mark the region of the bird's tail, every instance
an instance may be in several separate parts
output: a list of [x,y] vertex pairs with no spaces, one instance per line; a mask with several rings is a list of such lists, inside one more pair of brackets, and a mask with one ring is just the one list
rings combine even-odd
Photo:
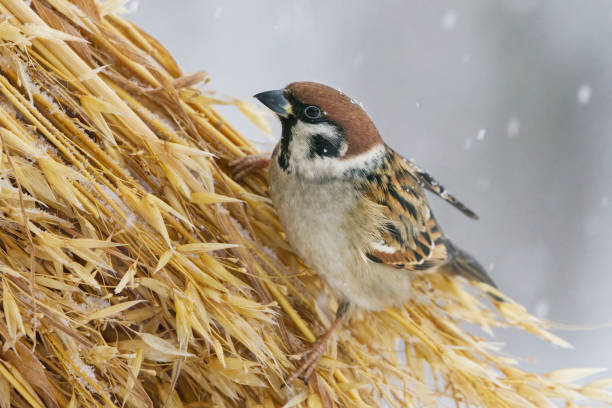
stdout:
[[[483,282],[492,287],[498,289],[495,283],[492,279],[486,272],[480,263],[476,259],[466,252],[458,248],[448,240],[446,243],[448,254],[449,255],[447,264],[442,267],[445,272],[462,276],[471,281]],[[496,299],[499,297],[491,293],[490,295]]]

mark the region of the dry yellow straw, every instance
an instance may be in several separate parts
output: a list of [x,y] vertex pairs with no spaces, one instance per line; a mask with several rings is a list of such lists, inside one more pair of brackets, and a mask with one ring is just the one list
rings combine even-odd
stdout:
[[462,406],[515,407],[548,407],[555,398],[568,404],[612,402],[612,379],[577,383],[598,370],[562,369],[542,376],[526,372],[499,351],[499,346],[462,328],[461,323],[477,324],[488,332],[500,326],[524,329],[560,347],[568,344],[546,330],[548,326],[511,301],[490,305],[482,289],[445,276],[434,275],[414,282],[415,300],[401,308],[357,316],[330,345],[311,382],[283,387],[283,379],[295,368],[297,354],[323,332],[336,305],[324,284],[292,254],[268,199],[264,173],[252,174],[239,183],[228,176],[227,161],[257,152],[212,106],[219,103],[233,103],[260,127],[267,126],[247,103],[217,97],[193,87],[207,83],[205,72],[184,75],[167,51],[154,39],[115,13],[118,2],[86,0],[0,0],[0,294],[0,407],[154,407],[243,407],[318,406],[376,407],[385,402],[393,407],[434,406],[445,397]]

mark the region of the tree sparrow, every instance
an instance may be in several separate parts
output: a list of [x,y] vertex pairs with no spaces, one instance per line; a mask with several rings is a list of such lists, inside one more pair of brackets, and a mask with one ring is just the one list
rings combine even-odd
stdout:
[[384,143],[374,124],[360,105],[338,90],[314,82],[295,82],[283,89],[259,93],[254,96],[278,116],[282,125],[282,136],[271,157],[251,156],[230,163],[238,177],[270,163],[268,172],[271,197],[288,240],[298,255],[326,281],[341,302],[334,323],[303,356],[301,366],[286,381],[290,383],[300,376],[308,380],[324,351],[326,343],[334,331],[341,326],[352,306],[373,311],[401,305],[411,298],[411,279],[420,274],[446,271],[495,286],[480,264],[472,257],[452,244],[443,234],[429,206],[424,190],[429,190],[454,206],[470,218],[479,218],[450,194],[425,171],[401,157]]

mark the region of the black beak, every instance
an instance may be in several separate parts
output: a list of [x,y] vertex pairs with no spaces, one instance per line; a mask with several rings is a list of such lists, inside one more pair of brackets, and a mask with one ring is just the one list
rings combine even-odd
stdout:
[[259,93],[253,96],[257,99],[267,107],[280,116],[285,118],[289,117],[292,113],[292,106],[290,102],[285,98],[283,94],[284,90],[272,90]]

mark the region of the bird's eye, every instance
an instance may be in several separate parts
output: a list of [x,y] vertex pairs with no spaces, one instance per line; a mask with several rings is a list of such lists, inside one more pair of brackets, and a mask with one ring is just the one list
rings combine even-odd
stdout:
[[312,119],[317,119],[321,117],[322,116],[322,112],[320,108],[316,106],[312,105],[305,107],[304,113],[307,118]]

